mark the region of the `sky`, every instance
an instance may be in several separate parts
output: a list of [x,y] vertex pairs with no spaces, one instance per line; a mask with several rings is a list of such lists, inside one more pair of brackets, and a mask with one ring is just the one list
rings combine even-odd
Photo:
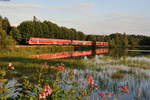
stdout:
[[0,0],[0,15],[8,18],[12,26],[13,25],[18,25],[23,21],[28,20],[32,20],[34,15],[35,16],[41,21],[48,20],[61,26],[65,26],[69,28],[74,28],[85,33],[86,34],[103,35],[107,35],[112,33],[119,32],[123,33],[126,32],[127,34],[146,35],[150,36],[150,0],[12,0],[8,1],[4,0]]

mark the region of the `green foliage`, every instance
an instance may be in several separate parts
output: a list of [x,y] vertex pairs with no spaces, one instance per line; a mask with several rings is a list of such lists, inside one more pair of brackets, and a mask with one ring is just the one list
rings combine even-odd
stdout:
[[9,73],[12,72],[12,67],[14,66],[8,65],[7,67],[5,66],[0,66],[0,100],[4,100],[8,98],[10,95],[9,91],[13,90],[12,89],[12,87],[8,87],[7,85],[8,83],[8,79],[6,78],[8,71]]
[[86,39],[88,41],[96,41],[96,36],[94,35],[88,35]]
[[85,40],[86,38],[86,37],[83,32],[79,31],[77,32],[78,34],[79,40]]
[[39,21],[33,21],[33,24],[32,24],[35,31],[34,32],[34,37],[40,37],[40,34],[43,34],[42,25],[43,24]]
[[53,23],[49,21],[42,21],[44,22],[39,21],[34,15],[33,21],[25,21],[21,23],[18,27],[19,30],[22,37],[21,41],[22,40],[25,40],[26,38],[33,37],[50,38],[68,39],[73,40],[85,40],[86,38],[86,37],[83,32],[79,31],[76,31],[76,30],[72,28],[71,29],[61,26],[63,27],[58,26],[58,25]]
[[6,50],[13,47],[15,43],[11,36],[7,36],[6,32],[2,30],[0,30],[0,49],[6,49]]
[[109,46],[114,48],[119,47],[128,47],[128,38],[125,32],[124,34],[119,33],[115,33],[108,36],[110,37],[109,41]]
[[34,25],[32,21],[25,21],[21,23],[18,27],[19,30],[22,37],[22,40],[26,40],[25,39],[30,37],[34,37],[35,33]]
[[128,47],[128,38],[125,32],[123,35],[123,44],[121,44],[125,47]]
[[109,40],[109,45],[111,48],[115,48],[116,46],[115,41],[116,40],[113,39]]
[[[37,87],[35,87],[36,85],[35,86],[32,84],[31,83],[29,80],[25,79],[24,79],[22,83],[15,87],[18,88],[15,92],[19,93],[16,97],[15,99],[19,100],[17,99],[23,100],[21,99],[29,100],[33,100],[37,99],[37,97],[33,95],[34,96],[30,96],[33,94],[31,93],[37,93]],[[20,88],[20,89],[19,90],[19,88]]]
[[0,15],[0,29],[2,29],[2,17]]
[[13,37],[13,39],[17,41],[19,43],[21,40],[21,35],[19,31],[16,27],[12,27],[10,32],[9,35]]
[[8,34],[10,30],[11,27],[9,21],[7,17],[5,17],[2,21],[2,29],[5,30],[6,33]]
[[[39,81],[34,83],[28,80],[28,78],[24,78],[20,80],[12,87],[6,87],[8,82],[8,79],[4,77],[6,76],[7,78],[8,73],[11,73],[12,71],[12,63],[9,63],[8,66],[1,67],[0,76],[1,82],[4,84],[0,84],[0,100],[6,100],[4,99],[13,100],[11,99],[16,100],[82,100],[86,98],[88,100],[92,95],[93,97],[96,91],[102,99],[105,97],[110,97],[114,95],[116,95],[110,92],[103,93],[105,92],[100,93],[98,89],[97,90],[98,87],[95,82],[92,76],[87,75],[86,78],[87,79],[78,80],[78,77],[76,69],[68,70],[65,69],[64,64],[57,64],[53,66],[49,66],[46,61],[44,63],[37,72],[36,77],[39,77],[34,81]],[[54,80],[49,80],[48,76],[47,78],[47,73],[49,73],[49,71],[54,71]],[[129,93],[129,91],[126,84],[123,86],[127,88],[121,88],[120,93]],[[15,96],[11,96],[9,92],[10,91],[12,91],[13,90],[15,94]],[[5,74],[3,74],[4,72],[2,71],[5,71]],[[118,92],[115,94],[118,95]],[[34,77],[32,80],[35,79]]]

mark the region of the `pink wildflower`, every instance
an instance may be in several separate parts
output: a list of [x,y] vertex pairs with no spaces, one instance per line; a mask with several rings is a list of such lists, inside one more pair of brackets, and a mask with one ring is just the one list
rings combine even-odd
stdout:
[[44,62],[44,65],[47,70],[48,68],[47,62]]
[[52,90],[49,85],[46,85],[43,89],[41,93],[39,94],[39,98],[42,99],[43,97],[43,99],[47,97],[49,95],[51,95],[52,91]]
[[41,93],[40,95],[39,93],[39,98],[41,99],[45,99],[46,97],[45,93]]
[[61,72],[66,72],[66,69],[62,66],[58,66],[58,70]]
[[13,67],[15,66],[11,67],[12,70],[16,69]]
[[8,67],[11,67],[12,65],[11,61],[8,65]]
[[127,85],[122,86],[118,87],[121,89],[121,92],[124,92],[128,94],[129,92]]
[[47,68],[45,69],[48,69],[48,65],[44,66]]
[[93,85],[94,83],[93,77],[88,75],[87,74],[87,79],[88,83]]

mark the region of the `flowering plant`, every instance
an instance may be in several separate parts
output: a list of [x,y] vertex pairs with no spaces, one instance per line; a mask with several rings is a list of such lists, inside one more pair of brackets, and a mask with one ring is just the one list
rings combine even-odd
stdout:
[[10,72],[15,69],[13,65],[12,67],[12,63],[9,63],[6,68],[4,65],[4,67],[0,67],[0,100],[2,99],[2,100],[7,98],[11,95],[8,93],[6,93],[12,89],[10,86],[9,88],[6,86],[8,82],[8,79],[6,77],[7,73]]
[[[87,75],[85,80],[82,82],[79,81],[76,77],[77,70],[76,69],[68,70],[65,69],[64,64],[57,64],[54,66],[49,66],[46,61],[44,64],[42,64],[38,74],[37,83],[36,85],[34,82],[34,84],[27,79],[24,79],[23,82],[16,86],[15,85],[15,90],[16,96],[13,98],[19,100],[17,99],[38,100],[42,99],[53,100],[81,100],[85,99],[88,100],[91,95],[92,95],[93,91],[97,91],[98,96],[103,99],[106,100],[106,96],[111,97],[109,96],[114,96],[114,100],[118,100],[115,98],[115,94],[110,92],[101,92],[98,90],[97,85],[94,80],[94,79],[91,75]],[[6,85],[8,81],[5,77],[7,74],[15,69],[13,65],[12,67],[12,63],[9,63],[7,67],[1,68],[0,73],[0,83],[2,82],[3,84],[1,85],[0,86],[0,99],[5,99],[10,98],[10,94],[3,93],[6,91],[11,89],[5,88],[4,84],[5,85]],[[55,78],[56,79],[52,80],[43,79],[44,73],[48,72],[48,70],[54,71],[55,72],[54,74]],[[120,92],[121,93],[129,93],[128,86],[126,85],[121,85],[123,86],[119,86]],[[83,85],[81,88],[80,84],[84,84]]]

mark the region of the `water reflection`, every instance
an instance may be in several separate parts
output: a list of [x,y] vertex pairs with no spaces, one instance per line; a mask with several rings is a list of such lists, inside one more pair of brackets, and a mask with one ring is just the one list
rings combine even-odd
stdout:
[[51,54],[47,54],[33,55],[32,58],[36,58],[49,59],[53,59],[68,58],[82,56],[84,56],[96,54],[101,54],[108,53],[108,48],[100,48],[102,49],[91,50],[85,51],[81,51],[69,52],[57,53]]
[[142,56],[149,55],[150,54],[150,50],[147,48],[111,48],[113,49],[109,49],[109,56],[111,56],[117,58],[128,56]]
[[[70,58],[74,57],[85,56],[85,57],[83,57],[86,63],[86,69],[77,69],[77,72],[76,77],[79,81],[81,83],[86,80],[86,75],[92,75],[99,89],[97,91],[93,91],[92,95],[91,95],[89,100],[101,100],[99,96],[97,94],[98,91],[102,92],[110,92],[115,94],[118,99],[119,100],[120,96],[119,89],[117,88],[121,85],[127,84],[130,92],[131,93],[122,95],[122,99],[120,100],[137,100],[138,90],[140,87],[141,91],[141,95],[140,100],[150,100],[150,53],[144,50],[140,50],[126,49],[115,49],[101,48],[101,49],[82,51],[69,52],[50,54],[45,54],[35,55],[31,56],[34,58],[51,59]],[[50,81],[53,77],[54,78],[52,74],[51,75],[47,75],[49,78]],[[95,55],[94,58],[87,57],[89,55]],[[114,100],[112,96],[111,98],[107,98],[107,100]],[[99,54],[107,54],[107,56],[101,55],[96,55]],[[119,59],[114,59],[117,57]],[[93,95],[94,97],[96,99],[93,99]],[[66,70],[70,70],[69,68]],[[35,68],[32,69],[35,70]]]
[[[125,68],[129,68],[125,71],[127,72],[123,72],[124,76],[125,77],[119,78],[112,78],[112,73],[118,73],[119,71],[117,69],[111,68],[107,66],[103,66],[103,67],[98,66],[95,68],[91,68],[84,70],[80,69],[79,71],[78,69],[78,75],[77,73],[78,80],[84,81],[86,75],[92,75],[94,77],[95,81],[98,85],[99,90],[98,91],[103,92],[107,93],[108,92],[114,93],[119,100],[120,94],[118,87],[121,85],[127,84],[130,92],[129,94],[125,94],[123,95],[121,100],[137,100],[138,89],[140,88],[141,90],[141,99],[139,100],[150,100],[150,95],[149,97],[150,89],[150,79],[148,78],[143,77],[142,72],[139,70],[135,69],[131,69],[126,66],[125,67]],[[97,91],[94,91],[93,90],[93,94],[97,95],[98,98]],[[110,97],[112,98],[106,99],[109,100],[113,100],[114,97]],[[94,99],[92,100],[96,100],[98,99]],[[112,67],[111,64],[110,66]],[[125,66],[121,66],[123,67]],[[132,72],[134,73],[131,73]],[[136,76],[137,75],[139,76]]]

